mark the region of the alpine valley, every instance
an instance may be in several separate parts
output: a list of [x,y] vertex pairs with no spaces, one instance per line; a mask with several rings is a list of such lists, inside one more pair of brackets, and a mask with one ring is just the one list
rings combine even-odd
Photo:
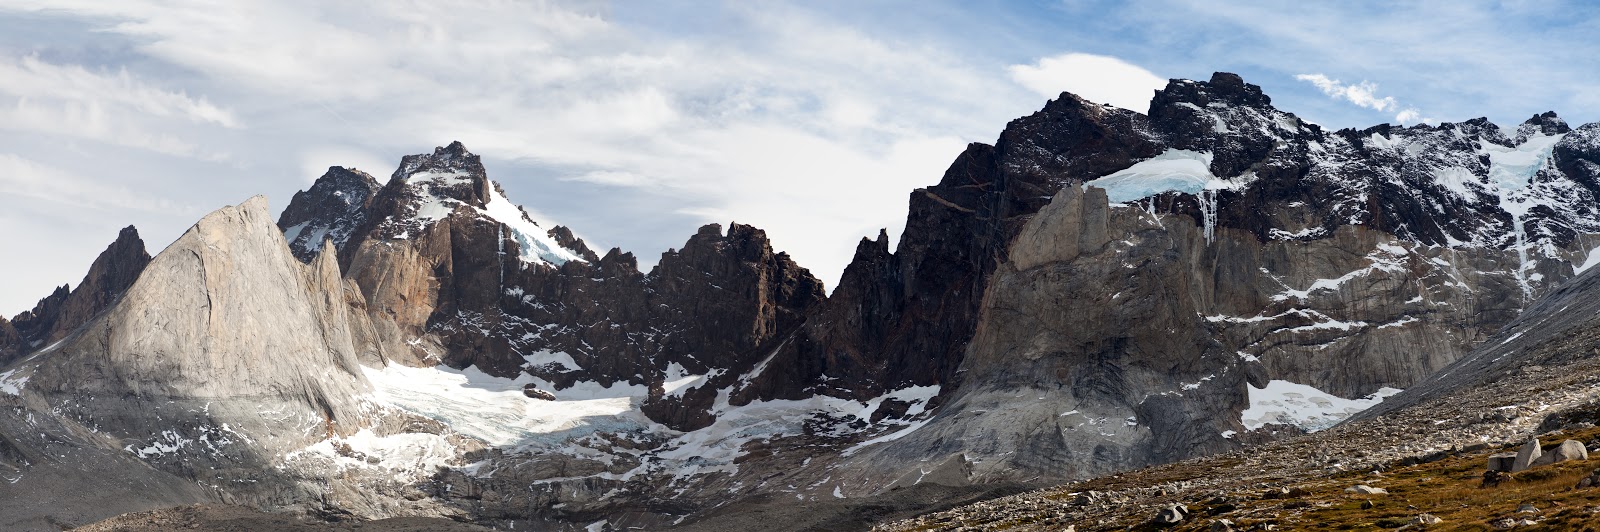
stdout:
[[[1142,114],[1065,94],[1007,125],[994,144],[969,144],[934,185],[912,191],[903,236],[864,238],[832,292],[753,226],[707,224],[645,273],[631,252],[592,249],[568,227],[536,223],[488,176],[477,155],[458,142],[404,159],[384,181],[354,168],[333,167],[276,215],[262,196],[217,209],[152,257],[132,226],[119,233],[76,288],[63,286],[0,329],[0,529],[55,530],[138,512],[195,504],[306,517],[328,525],[409,517],[510,530],[852,530],[1039,488],[1191,460],[1279,449],[1284,461],[1308,460],[1298,445],[1351,435],[1345,419],[1366,409],[1366,427],[1459,399],[1517,368],[1505,355],[1581,336],[1588,322],[1562,314],[1571,304],[1594,306],[1591,275],[1600,242],[1600,123],[1573,128],[1551,112],[1507,128],[1486,121],[1330,131],[1273,107],[1269,97],[1234,74],[1218,73],[1205,81],[1172,79]],[[1539,424],[1473,414],[1474,423],[1495,423],[1494,444],[1525,439]],[[1578,360],[1549,350],[1511,360]],[[911,525],[934,529],[972,517],[962,517]]]

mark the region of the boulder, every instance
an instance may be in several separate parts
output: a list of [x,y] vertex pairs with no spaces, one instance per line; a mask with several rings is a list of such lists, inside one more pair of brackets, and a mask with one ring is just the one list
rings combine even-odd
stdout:
[[1411,523],[1417,525],[1423,526],[1434,525],[1442,523],[1442,519],[1433,515],[1424,513],[1414,517]]
[[549,401],[555,401],[556,397],[550,392],[544,390],[538,389],[536,385],[531,383],[525,385],[523,389],[524,395],[530,398],[539,399]]
[[1160,525],[1174,525],[1180,523],[1189,516],[1189,511],[1186,506],[1179,504],[1175,504],[1164,508],[1157,512],[1154,522]]
[[1487,471],[1504,472],[1510,472],[1517,457],[1517,453],[1500,453],[1488,456],[1487,467]]
[[1541,457],[1542,453],[1539,442],[1536,437],[1528,441],[1518,452],[1513,462],[1510,472],[1519,472],[1528,469],[1533,466],[1535,461]]
[[1572,460],[1586,460],[1588,455],[1587,450],[1582,443],[1575,440],[1565,440],[1560,444],[1549,452],[1541,455],[1533,462],[1532,466],[1534,467]]
[[1368,495],[1387,494],[1386,489],[1373,487],[1363,484],[1359,484],[1346,489],[1345,492],[1354,493],[1362,495]]
[[1552,456],[1552,463],[1561,462],[1571,460],[1588,460],[1588,453],[1583,443],[1578,441],[1569,439],[1564,441],[1554,449],[1547,456]]

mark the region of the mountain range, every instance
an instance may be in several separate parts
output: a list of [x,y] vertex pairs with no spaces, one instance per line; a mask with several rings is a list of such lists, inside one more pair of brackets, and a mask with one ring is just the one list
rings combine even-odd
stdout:
[[490,179],[480,159],[459,142],[404,158],[385,182],[354,168],[332,167],[275,216],[262,196],[213,211],[153,258],[132,226],[122,231],[75,288],[62,286],[29,311],[0,322],[0,479],[0,525],[30,530],[83,524],[125,513],[198,502],[337,519],[444,518],[503,529],[846,529],[1018,491],[1312,437],[1366,408],[1368,417],[1454,396],[1509,364],[1484,353],[1548,325],[1552,300],[1575,301],[1600,248],[1600,123],[1572,128],[1552,112],[1507,129],[1487,121],[1329,130],[1273,107],[1270,97],[1232,73],[1204,80],[1171,80],[1142,114],[1064,94],[1005,127],[995,144],[969,144],[935,185],[911,191],[904,234],[863,238],[833,291],[748,224],[707,224],[644,273],[631,252],[593,250],[569,228],[535,221]]

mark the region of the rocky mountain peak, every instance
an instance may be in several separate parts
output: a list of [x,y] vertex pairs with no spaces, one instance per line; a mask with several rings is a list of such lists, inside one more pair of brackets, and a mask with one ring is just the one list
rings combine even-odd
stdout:
[[1567,123],[1552,110],[1547,112],[1535,115],[1522,123],[1517,129],[1517,144],[1520,144],[1535,135],[1545,135],[1549,136],[1565,134],[1571,131]]
[[77,301],[69,300],[69,306],[82,305],[74,310],[84,312],[79,316],[84,323],[95,313],[109,307],[123,291],[133,284],[151,260],[145,244],[134,225],[120,229],[117,239],[104,250],[92,264],[90,270],[73,294]]
[[889,243],[886,229],[880,229],[880,232],[876,239],[863,237],[857,246],[853,263],[858,261],[869,260],[873,257],[881,257],[889,255]]
[[585,260],[589,262],[594,262],[600,259],[587,245],[583,240],[575,235],[569,227],[558,225],[548,230],[547,235],[563,248],[575,252]]
[[18,315],[11,325],[17,335],[17,341],[7,350],[5,340],[0,337],[0,364],[33,350],[45,347],[59,340],[114,304],[143,271],[151,259],[135,227],[129,226],[120,230],[116,239],[97,257],[76,289],[69,289],[68,284],[58,287],[31,310]]
[[977,198],[989,192],[980,182],[996,179],[988,174],[996,164],[1007,176],[1014,176],[1025,189],[1014,191],[1017,195],[1042,197],[1084,175],[1101,175],[1125,168],[1129,159],[1143,159],[1159,154],[1161,146],[1149,133],[1149,121],[1146,116],[1134,111],[1091,103],[1069,93],[1064,93],[1039,111],[1010,122],[994,145],[973,142],[948,168],[938,186],[938,196],[967,209],[982,202]]
[[584,262],[596,259],[594,252],[568,230],[545,229],[532,219],[524,208],[511,202],[499,184],[489,180],[479,157],[466,150],[461,143],[455,142],[446,147],[436,148],[433,153],[405,156],[389,182],[375,194],[365,214],[367,221],[358,231],[362,239],[373,238],[386,241],[434,238],[432,233],[467,231],[472,239],[493,242],[499,252],[509,252],[508,246],[514,246],[524,263],[558,267],[570,261]]
[[[317,286],[317,273],[294,258],[271,219],[265,197],[257,195],[244,202],[212,212],[200,220],[149,263],[146,274],[133,275],[124,295],[95,319],[90,333],[74,336],[41,364],[33,380],[42,392],[55,393],[103,392],[147,397],[285,399],[340,420],[358,416],[349,400],[367,386],[356,365],[354,349],[348,330],[330,336],[328,325],[341,321],[329,312],[345,312],[343,287],[334,268],[334,285]],[[325,300],[339,301],[330,309]]]
[[468,151],[462,143],[456,141],[445,147],[436,147],[432,154],[406,155],[391,178],[391,187],[398,183],[420,195],[425,194],[444,200],[451,200],[482,208],[487,205],[492,189],[479,156]]
[[1562,136],[1560,141],[1553,146],[1551,158],[1555,167],[1573,179],[1581,183],[1589,189],[1600,193],[1600,122],[1581,126]]
[[806,286],[805,292],[811,295],[822,294],[821,283],[792,261],[787,253],[774,251],[765,232],[753,226],[731,222],[725,235],[719,223],[711,223],[702,226],[686,243],[682,249],[664,254],[657,268],[659,275],[674,275],[688,277],[686,271],[690,270],[704,272],[716,278],[729,278],[737,275],[740,270],[769,266],[800,275],[796,280]]
[[[381,187],[381,185],[371,174],[355,168],[339,166],[330,166],[323,176],[319,177],[308,192],[313,192],[322,189],[330,189],[330,193],[335,192],[359,192],[363,189],[371,191]],[[345,197],[346,203],[359,204],[359,195]]]
[[309,262],[316,256],[325,240],[331,240],[338,250],[344,245],[366,220],[366,209],[381,186],[373,176],[356,169],[332,166],[307,189],[296,193],[288,206],[280,215],[278,224],[296,257],[303,262]]
[[[21,343],[20,336],[11,322],[2,316],[0,316],[0,350],[4,350],[8,348],[13,348]],[[0,353],[0,357],[4,357],[4,353]],[[6,362],[0,362],[1,366]]]
[[617,247],[613,247],[602,257],[597,261],[597,267],[603,271],[608,272],[616,271],[637,273],[638,265],[636,256],[631,252],[625,252]]
[[448,159],[462,158],[463,159],[470,158],[475,162],[478,156],[468,151],[461,141],[456,140],[444,147],[436,147],[433,154],[435,158]]
[[1234,106],[1267,107],[1271,105],[1271,98],[1263,93],[1259,86],[1245,82],[1239,75],[1225,72],[1215,72],[1209,81],[1199,81],[1184,79],[1171,79],[1166,87],[1157,91],[1152,101],[1150,115],[1155,116],[1159,109],[1178,104],[1186,103],[1201,107],[1206,107],[1214,104]]

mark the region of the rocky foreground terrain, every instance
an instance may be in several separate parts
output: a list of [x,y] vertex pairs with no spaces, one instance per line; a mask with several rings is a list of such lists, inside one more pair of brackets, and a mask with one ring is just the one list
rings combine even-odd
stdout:
[[[1050,519],[1108,524],[1160,504],[1199,494],[1245,500],[1245,487],[1360,471],[1399,460],[1524,440],[1540,418],[1583,400],[1586,306],[1600,234],[1600,123],[1574,127],[1548,112],[1506,129],[1487,121],[1330,131],[1274,107],[1268,95],[1232,73],[1203,80],[1171,80],[1142,114],[1065,95],[1008,124],[994,144],[971,143],[934,185],[910,192],[905,233],[864,238],[833,291],[749,224],[706,224],[644,272],[631,251],[593,249],[571,229],[529,217],[460,142],[404,157],[385,181],[357,169],[334,167],[277,213],[261,196],[216,210],[152,257],[132,227],[121,232],[76,287],[64,286],[0,327],[0,494],[0,526],[29,530],[84,525],[120,514],[199,504],[344,522],[432,517],[504,529],[850,529],[1035,488],[1120,474],[1178,481],[1185,467],[1237,473],[1124,492],[1049,509]],[[1050,497],[1029,494],[986,504],[996,509]],[[1372,406],[1365,418],[1304,439]]]

